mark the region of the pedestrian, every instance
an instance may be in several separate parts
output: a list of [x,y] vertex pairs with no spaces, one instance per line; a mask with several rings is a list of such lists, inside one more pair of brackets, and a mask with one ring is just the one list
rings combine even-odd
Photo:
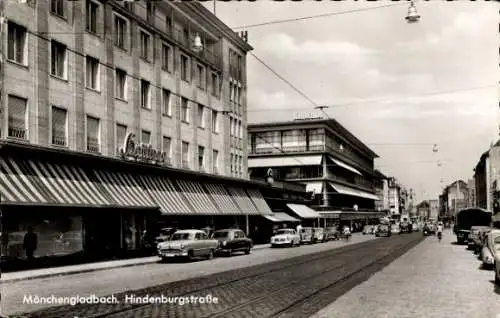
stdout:
[[34,257],[34,251],[36,250],[38,243],[38,239],[37,235],[32,231],[34,230],[32,226],[28,226],[27,232],[24,237],[23,246],[23,247],[26,251],[26,255],[28,260],[32,260]]

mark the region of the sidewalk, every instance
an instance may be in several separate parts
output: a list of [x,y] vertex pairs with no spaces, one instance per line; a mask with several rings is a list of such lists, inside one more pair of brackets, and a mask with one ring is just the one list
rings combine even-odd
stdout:
[[[1,282],[12,282],[26,280],[68,275],[84,273],[110,269],[143,265],[155,263],[159,261],[159,256],[152,256],[150,257],[146,257],[123,260],[108,261],[76,265],[56,267],[21,271],[6,273],[2,273],[1,278]],[[269,244],[262,244],[254,246],[252,250],[257,250],[269,247]]]

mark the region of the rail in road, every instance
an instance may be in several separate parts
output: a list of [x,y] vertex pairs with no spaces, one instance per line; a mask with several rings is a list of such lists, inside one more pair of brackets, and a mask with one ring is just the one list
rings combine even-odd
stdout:
[[[156,286],[114,295],[119,302],[111,304],[91,304],[54,307],[23,315],[23,317],[71,318],[78,317],[96,318],[101,317],[121,318],[126,317],[159,317],[211,317],[306,317],[313,314],[333,301],[344,293],[387,265],[423,240],[423,236],[419,232],[360,243],[332,250],[231,271]],[[133,303],[125,301],[127,296],[129,300],[131,295],[138,297],[148,296],[157,297],[162,295],[170,297],[203,297],[207,294],[217,298],[217,302],[198,304],[187,303],[183,305],[168,303]]]

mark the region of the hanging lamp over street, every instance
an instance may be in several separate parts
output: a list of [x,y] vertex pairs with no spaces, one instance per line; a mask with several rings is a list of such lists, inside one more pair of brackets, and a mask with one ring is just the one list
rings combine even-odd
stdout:
[[408,23],[414,23],[419,22],[420,18],[420,16],[418,13],[413,1],[411,1],[410,6],[408,10],[408,15],[404,18],[406,19]]

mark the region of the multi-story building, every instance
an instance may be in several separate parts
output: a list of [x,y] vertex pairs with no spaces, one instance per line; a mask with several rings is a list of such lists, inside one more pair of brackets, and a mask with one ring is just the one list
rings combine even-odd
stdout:
[[494,201],[500,199],[500,140],[494,144],[485,152],[481,156],[474,170],[475,190],[475,194],[478,207],[493,211]]
[[467,207],[468,198],[469,192],[467,187],[467,183],[462,180],[457,180],[451,184],[446,187],[443,191],[442,195],[444,204],[441,207],[445,209],[440,211],[440,216],[444,218],[450,219],[454,219],[457,213],[461,210]]
[[425,200],[420,203],[416,205],[417,213],[417,215],[419,218],[428,219],[430,218],[430,205],[429,201]]
[[375,169],[375,173],[379,176],[374,180],[375,186],[376,195],[378,198],[378,200],[375,200],[375,207],[377,211],[383,211],[389,213],[390,209],[389,200],[389,178],[384,175],[379,171]]
[[[246,42],[246,32],[239,36],[198,2],[174,3],[167,1],[76,1],[55,0],[51,1],[0,1],[0,16],[6,17],[1,32],[0,86],[2,114],[0,161],[0,188],[6,231],[23,234],[28,225],[34,226],[42,243],[54,236],[54,232],[72,232],[72,237],[77,238],[76,250],[108,245],[109,249],[137,248],[149,214],[160,211],[168,221],[191,226],[204,225],[246,223],[248,233],[248,216],[270,212],[258,189],[260,183],[248,181],[246,143],[246,53],[253,48]],[[27,212],[28,205],[30,213],[42,213],[47,222]],[[85,209],[99,209],[100,213],[87,213]],[[209,222],[200,216],[212,215]],[[50,254],[43,247],[37,251]]]
[[431,219],[437,220],[439,216],[439,200],[430,200],[428,201],[429,205],[429,211],[428,218]]
[[476,207],[476,197],[475,190],[476,192],[475,182],[474,178],[468,180],[468,194],[467,207]]
[[306,184],[307,191],[312,193],[313,205],[316,210],[324,212],[339,212],[343,210],[374,211],[376,197],[374,181],[377,177],[374,168],[374,160],[377,155],[334,119],[305,119],[285,122],[258,124],[252,124],[248,126],[249,134],[249,166],[251,177],[264,177],[270,173],[278,180],[282,180]]
[[401,214],[401,196],[402,188],[394,177],[390,178],[389,177],[388,184],[389,191],[388,189],[389,204],[390,214],[393,216],[397,216]]

